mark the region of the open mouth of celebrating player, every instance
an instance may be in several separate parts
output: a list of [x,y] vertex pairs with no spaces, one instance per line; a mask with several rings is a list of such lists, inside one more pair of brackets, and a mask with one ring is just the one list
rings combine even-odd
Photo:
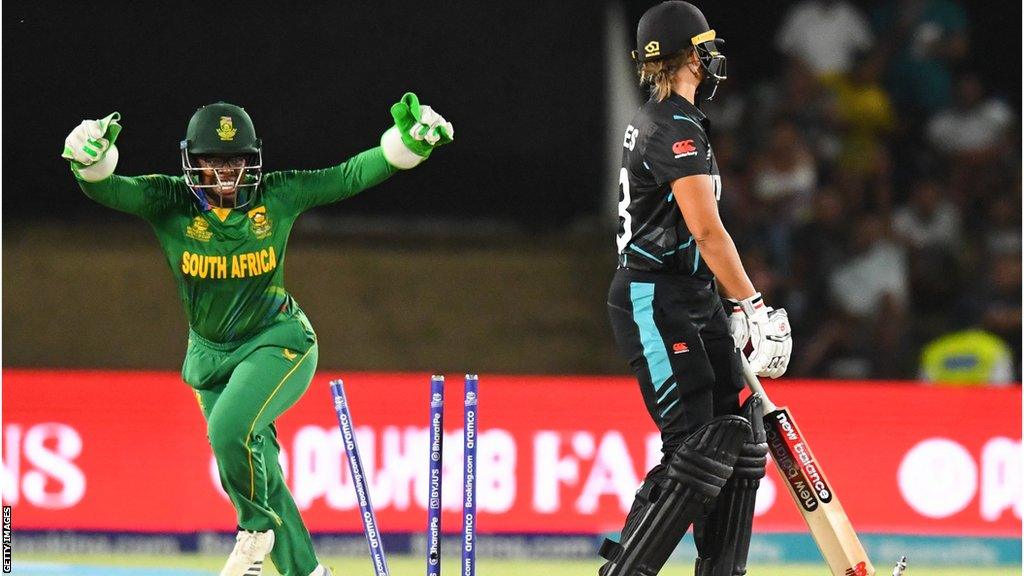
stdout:
[[207,189],[207,193],[211,191],[223,198],[234,198],[243,175],[246,164],[246,157],[223,158],[219,157],[201,157],[196,160],[202,170],[201,180],[204,185],[212,187]]
[[193,180],[198,176],[198,183],[192,184],[193,188],[201,190],[206,200],[211,206],[228,207],[237,207],[241,187],[250,186],[251,177],[248,173],[252,163],[248,156],[208,156],[195,156]]

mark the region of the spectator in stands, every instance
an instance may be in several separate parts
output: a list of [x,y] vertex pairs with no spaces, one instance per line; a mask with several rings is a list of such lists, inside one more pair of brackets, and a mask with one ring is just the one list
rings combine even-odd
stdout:
[[882,53],[876,51],[857,62],[851,74],[833,77],[824,82],[835,92],[837,115],[842,128],[842,151],[839,161],[843,169],[859,173],[869,172],[877,164],[879,156],[886,155],[885,138],[895,129],[895,114],[889,97],[881,81],[884,64]]
[[832,187],[819,189],[814,198],[812,217],[796,229],[793,239],[791,289],[784,300],[786,308],[795,315],[805,319],[798,327],[794,327],[794,338],[800,339],[817,331],[830,315],[821,312],[824,295],[828,294],[828,279],[834,269],[844,262],[849,233],[848,218],[841,195]]
[[913,307],[913,318],[917,325],[913,329],[923,337],[927,338],[948,329],[949,302],[954,302],[962,296],[961,275],[961,262],[967,258],[962,240],[960,211],[956,205],[942,196],[946,188],[935,180],[925,178],[916,182],[909,202],[897,210],[893,219],[894,234],[909,249],[911,257],[909,263],[911,300]]
[[877,216],[865,216],[856,226],[852,242],[852,252],[847,260],[835,269],[829,279],[831,298],[849,315],[860,318],[867,318],[882,308],[905,309],[908,294],[907,277],[907,252],[890,237],[885,220]]
[[858,343],[861,356],[868,355],[871,376],[880,377],[898,374],[901,343],[905,330],[905,320],[909,289],[907,256],[905,250],[890,238],[885,220],[876,216],[866,216],[856,226],[852,247],[853,251],[850,258],[834,270],[829,279],[831,300],[856,324],[856,333],[862,341]]
[[878,216],[867,216],[857,222],[846,261],[839,264],[829,275],[827,296],[820,304],[830,321],[821,323],[796,365],[796,374],[814,374],[846,378],[897,377],[905,374],[906,314],[909,289],[907,259],[904,249],[889,238],[885,221]]
[[804,141],[817,158],[831,161],[838,155],[840,148],[839,140],[836,134],[837,116],[834,97],[810,71],[802,61],[791,58],[782,77],[763,85],[756,90],[754,104],[750,117],[750,141],[746,142],[749,148],[757,151],[770,137],[774,127],[781,120],[786,120],[796,126]]
[[845,0],[808,0],[794,5],[787,13],[775,39],[777,49],[784,54],[801,60],[819,77],[845,74],[852,70],[856,54],[869,50],[874,39],[868,21],[860,10]]
[[772,262],[782,271],[788,271],[791,252],[791,237],[794,226],[806,216],[806,209],[810,207],[817,183],[817,167],[813,156],[793,123],[781,120],[774,128],[767,146],[762,147],[753,161],[752,189],[756,202],[760,206]]
[[828,294],[828,279],[833,271],[845,260],[849,231],[849,214],[840,194],[832,188],[823,188],[814,197],[812,218],[798,229],[794,236],[795,256],[797,260],[794,267],[796,276],[801,287],[809,292],[809,299],[820,299],[821,295]]
[[925,346],[921,358],[920,376],[924,381],[956,385],[1004,385],[1021,380],[1021,257],[1019,250],[993,256],[983,282],[977,284],[982,288],[964,299],[958,308],[960,329],[940,337]]
[[987,96],[980,80],[975,74],[967,73],[960,77],[957,85],[955,101],[952,105],[933,116],[927,125],[927,140],[930,146],[958,164],[970,164],[974,166],[987,163],[999,154],[1009,131],[1015,120],[1012,110],[1001,100]]
[[1009,181],[1008,174],[1010,166],[1019,166],[1020,148],[1013,141],[1018,123],[1016,116],[1005,103],[998,99],[986,96],[984,87],[976,75],[967,72],[958,81],[955,104],[932,117],[927,125],[925,134],[929,149],[934,153],[933,165],[948,167],[947,186],[960,192],[963,209],[975,211],[970,215],[977,223],[977,217],[983,217],[982,207],[990,203],[1007,188]]
[[1014,381],[1012,351],[1000,338],[980,328],[968,328],[944,335],[927,344],[922,351],[919,378],[925,382],[946,385],[964,386],[969,385],[1008,385]]
[[899,0],[884,3],[876,14],[876,30],[882,47],[889,56],[890,64],[887,76],[890,92],[904,116],[914,118],[925,118],[950,104],[952,92],[952,66],[964,58],[968,51],[967,18],[960,4],[954,0]]
[[896,235],[912,249],[921,252],[933,251],[946,252],[955,252],[961,241],[961,219],[958,207],[942,197],[940,183],[931,179],[924,179],[918,182],[908,204],[896,211],[893,220],[893,228]]
[[992,264],[987,292],[981,301],[981,322],[983,327],[1003,339],[1014,352],[1013,356],[1018,363],[1016,367],[1017,378],[1020,378],[1022,315],[1021,296],[1022,282],[1021,253],[1007,253],[997,256]]
[[984,235],[984,249],[990,254],[999,255],[1020,253],[1022,246],[1022,223],[1021,218],[1022,214],[1021,199],[1020,176],[1018,171],[1016,188],[1012,195],[1005,193],[997,196],[988,205],[986,212]]

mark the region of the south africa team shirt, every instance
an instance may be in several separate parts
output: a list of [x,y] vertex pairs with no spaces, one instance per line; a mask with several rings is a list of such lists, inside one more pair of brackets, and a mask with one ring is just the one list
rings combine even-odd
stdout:
[[297,217],[306,210],[350,197],[387,179],[395,170],[384,158],[380,148],[373,148],[355,156],[340,165],[322,170],[273,172],[265,175],[252,204],[240,209],[220,208],[202,209],[181,176],[154,175],[135,177],[113,176],[98,182],[78,181],[87,196],[108,207],[142,217],[153,227],[175,280],[191,330],[203,338],[216,343],[240,342],[247,339],[274,323],[295,314],[299,307],[284,286],[284,262],[288,238]]
[[711,178],[716,199],[721,196],[721,177],[709,140],[710,122],[699,109],[680,95],[674,93],[662,102],[652,98],[637,111],[625,131],[620,175],[619,230],[617,241],[619,267],[645,271],[684,274],[708,280],[713,279],[713,274],[701,258],[699,249],[686,225],[671,189],[672,181],[694,175],[707,175]]

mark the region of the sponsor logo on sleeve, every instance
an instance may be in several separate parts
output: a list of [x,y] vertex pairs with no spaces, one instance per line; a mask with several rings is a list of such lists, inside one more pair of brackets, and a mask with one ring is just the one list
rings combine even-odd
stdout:
[[675,159],[687,157],[696,156],[697,152],[692,139],[688,139],[675,142],[672,147]]

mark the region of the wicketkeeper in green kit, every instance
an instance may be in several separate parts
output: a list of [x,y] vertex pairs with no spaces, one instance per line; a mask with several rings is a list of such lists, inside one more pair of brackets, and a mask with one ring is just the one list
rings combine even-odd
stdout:
[[399,169],[411,169],[453,138],[453,126],[410,92],[390,109],[396,124],[385,132],[378,147],[371,148],[334,167],[312,171],[262,172],[261,141],[248,114],[238,106],[221,102],[199,108],[190,121],[180,150],[184,176],[151,175],[132,178],[113,174],[119,157],[115,142],[121,129],[119,113],[83,122],[66,138],[63,154],[84,193],[103,205],[144,218],[153,227],[177,284],[190,328],[182,377],[194,391],[207,423],[207,435],[219,469],[220,480],[237,513],[238,535],[220,576],[259,576],[267,553],[285,576],[323,576],[331,573],[317,560],[310,537],[278,465],[279,445],[273,421],[298,400],[308,388],[317,364],[318,340],[305,315],[283,286],[283,266],[288,238],[297,217],[309,208],[346,199],[387,179]]

